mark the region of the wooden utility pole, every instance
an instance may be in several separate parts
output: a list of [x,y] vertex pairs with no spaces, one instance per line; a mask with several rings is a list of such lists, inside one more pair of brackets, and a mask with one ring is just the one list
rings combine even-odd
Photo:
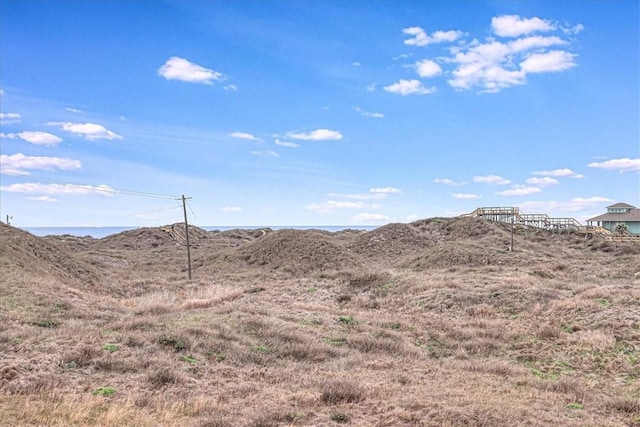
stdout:
[[514,250],[514,228],[515,216],[515,212],[512,212],[511,221],[511,237],[510,252],[513,252]]
[[6,215],[6,224],[9,225],[10,225],[10,219],[14,218],[13,217],[9,215]]
[[183,194],[182,196],[182,200],[184,216],[185,229],[186,239],[187,252],[188,266],[188,279],[191,280],[192,278],[191,257],[190,254],[190,250],[189,231],[187,218],[186,205],[186,200],[192,198],[190,197],[186,198]]

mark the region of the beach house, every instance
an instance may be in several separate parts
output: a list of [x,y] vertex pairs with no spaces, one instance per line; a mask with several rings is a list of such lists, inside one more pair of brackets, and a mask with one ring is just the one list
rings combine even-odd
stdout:
[[618,224],[622,223],[626,224],[628,232],[633,235],[640,235],[640,209],[625,203],[617,203],[607,207],[607,212],[587,220],[587,225],[592,225],[601,226],[615,233],[616,233]]

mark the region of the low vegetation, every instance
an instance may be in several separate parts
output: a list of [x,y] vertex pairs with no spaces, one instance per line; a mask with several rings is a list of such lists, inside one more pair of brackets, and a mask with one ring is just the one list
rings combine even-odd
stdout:
[[193,229],[194,280],[186,281],[185,248],[157,229],[136,230],[103,239],[56,237],[38,238],[0,223],[0,420],[8,425],[85,426],[290,426],[333,425],[384,426],[501,425],[640,426],[640,247],[631,243],[587,240],[581,236],[518,228],[513,252],[507,251],[511,236],[499,225],[471,218],[439,219],[390,225],[368,232],[237,230],[221,233]]

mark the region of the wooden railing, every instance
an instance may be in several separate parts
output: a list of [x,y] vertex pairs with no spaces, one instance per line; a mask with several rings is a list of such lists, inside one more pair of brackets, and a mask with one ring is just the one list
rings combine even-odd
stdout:
[[600,226],[583,225],[574,218],[556,218],[550,217],[546,214],[528,214],[522,213],[518,207],[480,207],[470,213],[461,216],[470,217],[477,217],[498,222],[512,223],[516,224],[557,231],[573,231],[588,235],[599,236],[611,239],[615,237],[616,240],[620,239],[634,241],[640,241],[640,236],[627,235],[625,236],[616,236],[609,230]]

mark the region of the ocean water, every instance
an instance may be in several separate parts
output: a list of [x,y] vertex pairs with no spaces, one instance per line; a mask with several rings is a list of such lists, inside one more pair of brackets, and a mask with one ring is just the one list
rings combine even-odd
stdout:
[[[125,226],[120,227],[20,227],[24,230],[36,236],[59,235],[69,235],[81,237],[89,236],[97,239],[102,238],[125,231],[137,229],[143,227]],[[213,231],[215,230],[224,231],[236,229],[249,229],[270,228],[274,230],[285,229],[293,229],[302,230],[315,229],[334,232],[350,229],[370,231],[378,227],[361,225],[357,226],[352,225],[346,226],[197,226],[207,231]]]

